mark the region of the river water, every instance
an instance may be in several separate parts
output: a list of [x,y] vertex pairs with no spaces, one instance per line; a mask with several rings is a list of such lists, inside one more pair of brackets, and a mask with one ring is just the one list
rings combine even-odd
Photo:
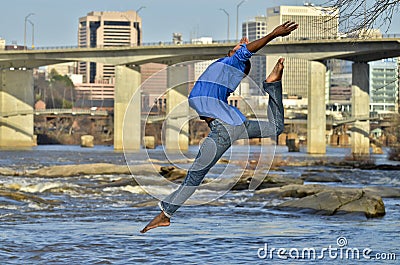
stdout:
[[[98,188],[100,184],[132,176],[95,175],[63,178],[46,178],[15,176],[0,176],[0,187],[35,196],[55,203],[41,203],[36,200],[16,200],[0,196],[0,264],[219,264],[400,264],[400,199],[385,198],[386,215],[381,218],[368,219],[362,216],[349,215],[325,216],[280,211],[268,206],[278,202],[251,200],[253,193],[248,191],[232,191],[216,201],[218,203],[183,207],[172,220],[172,226],[153,230],[145,234],[138,233],[153,216],[159,212],[157,207],[136,207],[137,203],[152,200],[151,196],[143,193],[140,189],[130,186]],[[29,150],[0,150],[0,167],[7,167],[21,172],[46,166],[91,163],[102,163],[125,164],[124,153],[114,152],[111,147],[96,147],[92,149],[84,149],[74,146],[39,146]],[[339,177],[343,182],[338,185],[352,187],[369,186],[400,187],[400,172],[396,171],[346,169],[314,166],[310,167],[287,167],[276,173],[298,177],[305,172],[314,172]],[[276,154],[282,158],[294,160],[315,159],[304,152],[288,154],[285,147],[278,147]],[[348,153],[349,149],[328,148],[328,155],[316,159],[343,159]],[[162,150],[152,150],[149,155],[154,159],[163,160]],[[141,154],[133,155],[136,164],[145,163],[147,158]],[[375,155],[376,163],[389,163],[384,155]],[[315,249],[315,257],[300,256],[307,249]],[[359,250],[360,256],[344,253],[348,250]],[[196,147],[192,147],[187,155],[192,158],[196,153]],[[393,253],[397,255],[393,261]],[[234,152],[240,153],[240,148]]]

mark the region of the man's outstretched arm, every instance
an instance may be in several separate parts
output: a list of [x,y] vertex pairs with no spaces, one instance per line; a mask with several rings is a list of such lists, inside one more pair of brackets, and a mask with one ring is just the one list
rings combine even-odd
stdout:
[[288,21],[277,27],[270,33],[262,38],[259,39],[254,41],[247,44],[247,48],[250,52],[255,53],[269,43],[269,42],[278,37],[282,37],[290,35],[292,31],[296,30],[298,28],[298,24],[294,22]]

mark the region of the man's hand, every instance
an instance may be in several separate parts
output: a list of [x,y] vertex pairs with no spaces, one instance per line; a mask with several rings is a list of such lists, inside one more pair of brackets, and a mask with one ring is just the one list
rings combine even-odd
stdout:
[[298,28],[298,24],[294,23],[296,22],[287,21],[286,22],[279,26],[275,28],[272,32],[273,36],[276,37],[282,37],[290,35],[292,31],[296,30]]
[[283,24],[275,28],[272,32],[261,38],[251,42],[246,46],[249,51],[254,53],[258,51],[271,41],[277,37],[281,37],[289,35],[290,33],[298,28],[298,24],[294,22],[288,21]]
[[227,56],[229,56],[229,57],[233,55],[236,51],[240,49],[242,44],[246,44],[246,46],[249,42],[248,38],[247,37],[243,37],[240,41],[233,49],[229,50]]
[[231,50],[236,51],[239,49],[240,49],[242,44],[246,44],[246,46],[249,42],[248,38],[247,37],[243,37],[237,45]]
[[248,38],[247,37],[243,37],[240,41],[239,44],[246,44],[246,46],[249,42]]

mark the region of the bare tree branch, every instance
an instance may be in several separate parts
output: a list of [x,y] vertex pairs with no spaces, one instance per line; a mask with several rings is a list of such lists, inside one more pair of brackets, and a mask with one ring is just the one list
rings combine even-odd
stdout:
[[338,8],[340,10],[338,19],[340,28],[343,33],[351,35],[354,34],[360,35],[367,34],[373,29],[382,28],[387,32],[392,22],[393,15],[398,14],[400,7],[400,0],[376,0],[371,3],[365,0],[328,0],[321,6]]

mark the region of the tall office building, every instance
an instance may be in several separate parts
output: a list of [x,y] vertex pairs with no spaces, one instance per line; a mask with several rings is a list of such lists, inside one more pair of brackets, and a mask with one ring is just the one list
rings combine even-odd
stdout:
[[385,60],[370,62],[370,111],[379,113],[377,114],[398,113],[398,89],[399,91],[398,83],[398,79],[399,73],[398,68],[398,64],[396,59],[385,59]]
[[[334,8],[328,8],[316,6],[309,4],[305,4],[305,6],[281,6],[267,9],[267,31],[270,32],[277,26],[287,21],[294,21],[299,24],[299,28],[287,37],[277,38],[276,41],[316,40],[336,39],[338,35],[338,10]],[[285,73],[283,79],[284,91],[290,96],[307,97],[309,82],[309,73],[310,63],[305,59],[287,58],[285,62]],[[267,72],[272,70],[278,58],[277,56],[267,56]]]
[[147,63],[140,66],[141,77],[142,103],[142,111],[149,111],[156,107],[158,111],[164,111],[166,107],[165,104],[165,97],[162,97],[167,89],[167,65],[158,63]]
[[[262,95],[261,89],[263,80],[265,80],[266,76],[266,56],[258,55],[257,54],[250,59],[252,67],[249,76],[251,80],[249,83],[250,95]],[[257,16],[253,19],[242,23],[242,36],[248,38],[250,42],[263,37],[267,34],[267,18],[264,16]]]
[[330,74],[330,88],[329,93],[327,93],[329,104],[330,109],[333,110],[343,111],[345,109],[347,110],[351,104],[352,90],[352,62],[343,60],[336,59],[332,59],[327,61],[327,68]]
[[[78,47],[101,47],[124,46],[136,46],[141,45],[142,39],[142,25],[141,20],[136,11],[128,11],[124,12],[90,12],[86,16],[79,19],[78,38]],[[115,66],[88,62],[86,63],[80,63],[78,73],[83,75],[85,83],[102,83],[113,84],[115,76]]]

